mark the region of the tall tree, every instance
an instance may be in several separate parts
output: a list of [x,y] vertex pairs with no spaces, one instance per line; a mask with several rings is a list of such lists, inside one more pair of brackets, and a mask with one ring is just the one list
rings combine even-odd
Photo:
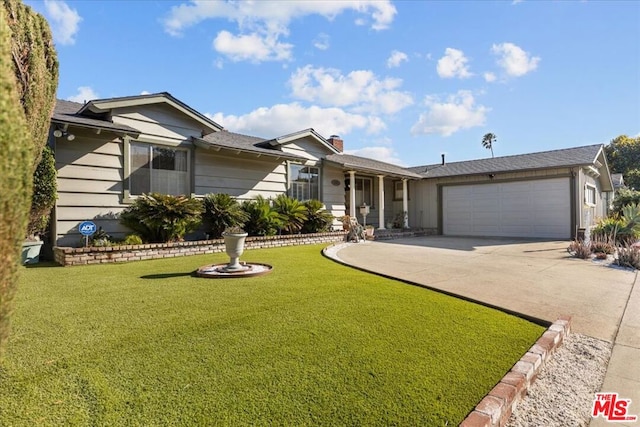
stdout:
[[482,146],[487,149],[491,150],[492,159],[494,156],[493,145],[497,140],[497,138],[495,134],[491,133],[488,133],[483,136],[482,142]]
[[58,65],[50,30],[44,18],[16,0],[3,0],[0,4],[0,147],[2,151],[0,158],[0,358],[4,352],[9,334],[9,321],[18,277],[21,243],[24,239],[30,210],[33,175],[47,140],[50,117],[54,106],[58,74]]
[[621,135],[611,140],[610,144],[605,146],[605,151],[611,171],[615,173],[622,173],[626,185],[640,191],[640,136],[636,137],[630,137],[626,135]]

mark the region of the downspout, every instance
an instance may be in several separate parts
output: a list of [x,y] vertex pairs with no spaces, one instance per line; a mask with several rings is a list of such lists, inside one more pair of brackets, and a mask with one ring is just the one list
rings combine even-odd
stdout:
[[579,223],[577,221],[578,214],[577,207],[577,197],[576,178],[577,172],[572,168],[570,179],[570,204],[571,226],[571,237],[573,240],[577,239]]

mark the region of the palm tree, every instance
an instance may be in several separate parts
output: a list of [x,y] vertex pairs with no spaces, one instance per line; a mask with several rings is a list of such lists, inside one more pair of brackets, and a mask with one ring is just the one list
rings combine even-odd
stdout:
[[494,157],[493,146],[497,139],[496,135],[492,133],[488,133],[483,136],[482,142],[482,146],[487,149],[491,149],[492,158]]

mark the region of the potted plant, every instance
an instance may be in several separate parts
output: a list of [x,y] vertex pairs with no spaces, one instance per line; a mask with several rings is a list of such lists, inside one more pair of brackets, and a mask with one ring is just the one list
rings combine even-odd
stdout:
[[365,234],[367,238],[373,239],[374,233],[374,226],[372,225],[366,225],[365,228]]
[[225,251],[230,258],[230,261],[225,270],[240,270],[243,268],[239,261],[239,257],[243,254],[245,241],[248,234],[239,226],[228,227],[222,234],[225,242]]

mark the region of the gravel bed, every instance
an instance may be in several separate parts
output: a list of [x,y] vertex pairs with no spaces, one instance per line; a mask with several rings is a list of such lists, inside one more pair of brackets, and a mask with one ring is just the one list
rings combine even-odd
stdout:
[[595,394],[601,388],[612,349],[611,343],[580,334],[568,334],[563,343],[547,362],[529,391],[528,395],[516,408],[507,424],[508,427],[540,426],[552,427],[579,426],[588,426],[591,420],[591,410]]

